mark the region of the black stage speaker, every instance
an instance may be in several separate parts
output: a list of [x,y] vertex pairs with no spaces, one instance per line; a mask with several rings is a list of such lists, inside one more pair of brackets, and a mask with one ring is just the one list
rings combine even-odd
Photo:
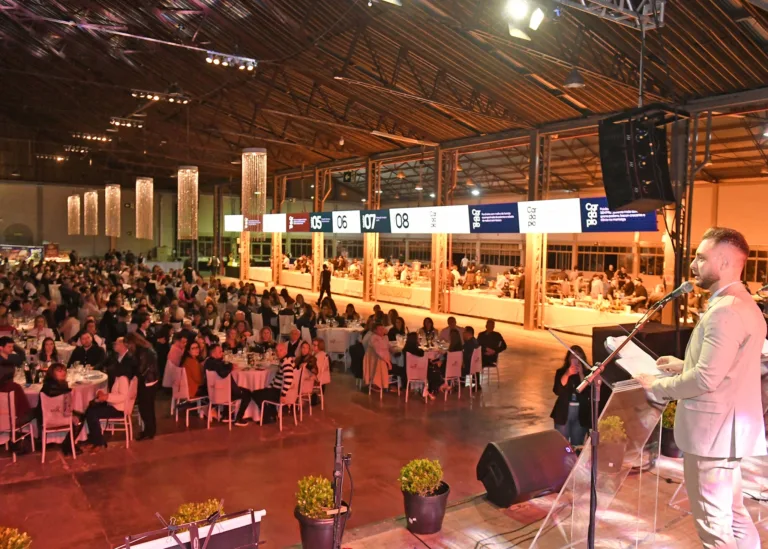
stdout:
[[508,507],[516,503],[523,502],[547,493],[557,492],[561,489],[577,460],[577,456],[565,438],[556,429],[532,434],[520,436],[502,441],[489,443],[481,456],[476,469],[477,480],[481,481],[486,488],[488,500],[501,507]]
[[641,212],[649,212],[676,202],[670,181],[666,140],[665,113],[657,109],[636,111],[631,114],[624,113],[602,120],[599,125],[599,145],[604,188],[610,210],[635,210]]

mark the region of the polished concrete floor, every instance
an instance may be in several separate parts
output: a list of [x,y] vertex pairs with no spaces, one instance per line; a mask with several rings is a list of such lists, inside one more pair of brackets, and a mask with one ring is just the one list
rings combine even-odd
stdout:
[[[204,422],[195,417],[189,430],[169,419],[167,397],[158,400],[159,436],[152,441],[134,443],[127,451],[118,436],[105,452],[66,459],[55,449],[49,453],[49,462],[42,466],[39,453],[20,457],[17,465],[4,458],[0,462],[0,525],[20,527],[34,537],[35,547],[88,549],[119,546],[123,535],[140,533],[159,526],[155,512],[167,518],[183,503],[223,497],[225,510],[266,509],[261,538],[276,548],[298,543],[298,526],[292,514],[297,480],[306,475],[331,475],[335,428],[344,428],[344,450],[351,453],[355,488],[352,519],[348,522],[350,529],[403,514],[402,496],[396,481],[400,468],[410,459],[424,457],[440,459],[452,490],[450,500],[456,502],[481,493],[484,487],[475,479],[475,465],[487,442],[551,428],[549,414],[554,398],[551,391],[554,370],[561,365],[565,350],[546,332],[525,332],[519,327],[499,324],[497,328],[510,346],[500,359],[501,385],[494,382],[472,400],[464,390],[460,401],[455,395],[426,404],[416,397],[406,405],[401,397],[386,393],[383,400],[355,391],[352,375],[335,373],[323,413],[317,408],[297,428],[289,418],[281,435],[276,425],[229,429],[221,423],[206,431]],[[397,306],[412,330],[418,327],[427,311]],[[484,328],[481,319],[459,319],[460,325],[471,323],[478,331]],[[356,300],[338,299],[339,307],[352,300],[361,313],[371,309]],[[567,341],[589,347],[587,339],[567,335]],[[445,315],[432,315],[438,328],[445,326]]]

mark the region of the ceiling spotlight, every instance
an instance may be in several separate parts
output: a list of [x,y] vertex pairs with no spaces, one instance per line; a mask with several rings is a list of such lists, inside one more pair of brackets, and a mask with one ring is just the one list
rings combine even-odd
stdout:
[[376,190],[375,193],[378,194],[383,194],[383,190],[379,189],[380,190]]
[[161,98],[157,94],[152,97],[152,100],[157,101]]
[[171,103],[175,102],[175,99],[173,97],[169,97],[168,101]]
[[222,62],[218,59],[214,59],[213,62],[213,64],[218,65]]
[[564,83],[564,87],[571,89],[585,88],[585,82],[582,76],[578,70],[574,67],[566,78]]
[[422,185],[419,183],[413,188],[417,191],[422,191],[423,189]]
[[206,62],[215,65],[220,65],[224,67],[236,67],[240,70],[244,70],[253,71],[258,62],[255,59],[219,53],[217,52],[207,51]]
[[253,71],[254,67],[254,65],[252,64],[248,64],[246,68],[247,68],[247,71]]
[[479,196],[480,194],[480,190],[478,189],[473,189],[471,192],[472,195],[475,196]]
[[469,177],[466,178],[465,184],[468,186],[474,186],[475,184],[471,178]]
[[713,165],[713,161],[710,159],[704,163],[704,167],[708,167]]
[[62,162],[68,160],[68,157],[59,155],[43,154],[37,154],[34,156],[38,159],[48,160],[52,160],[58,162]]
[[505,9],[505,13],[514,20],[519,21],[525,19],[527,15],[529,10],[529,6],[527,0],[508,0]]
[[364,198],[360,200],[362,201],[360,202],[366,203],[367,201],[368,200]]
[[509,23],[508,29],[510,36],[521,39],[529,41],[531,40],[530,36],[527,33],[520,29],[513,23]]
[[136,92],[132,92],[132,96],[135,97],[137,97],[138,94]]
[[766,137],[768,137],[768,126],[764,129],[763,134],[763,136]]
[[120,127],[127,127],[129,128],[134,127],[139,129],[143,128],[143,122],[133,119],[126,118],[112,117],[110,120],[110,124]]
[[543,21],[545,17],[544,11],[539,7],[537,7],[531,16],[529,23],[529,28],[534,31],[538,30],[539,26]]
[[213,63],[213,58],[209,56],[207,57],[206,58],[206,62],[209,63]]
[[430,193],[430,198],[435,198],[436,196],[436,194],[434,193]]
[[396,176],[397,178],[401,180],[406,178],[406,176],[403,171],[399,171]]
[[343,136],[341,136],[338,142],[339,146],[344,146],[345,141]]

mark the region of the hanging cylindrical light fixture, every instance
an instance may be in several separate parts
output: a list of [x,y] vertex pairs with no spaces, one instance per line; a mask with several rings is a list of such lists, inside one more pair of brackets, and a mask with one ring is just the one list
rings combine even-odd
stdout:
[[249,279],[250,257],[250,231],[262,232],[261,225],[266,209],[266,196],[267,154],[265,148],[248,148],[242,150],[242,173],[241,212],[244,222],[244,226],[241,236],[241,279]]
[[135,206],[136,216],[136,238],[141,239],[153,239],[153,218],[154,214],[153,207],[153,178],[140,177],[136,179],[136,201]]
[[87,236],[94,236],[98,235],[98,193],[95,191],[84,192],[84,234]]
[[72,195],[68,197],[67,203],[68,223],[68,235],[81,235],[81,199],[79,195]]
[[121,228],[121,189],[119,185],[113,184],[105,185],[105,236],[120,238]]
[[178,184],[178,199],[177,206],[178,228],[178,234],[177,238],[180,240],[197,240],[198,236],[198,177],[199,175],[197,166],[181,166],[178,170],[177,178]]

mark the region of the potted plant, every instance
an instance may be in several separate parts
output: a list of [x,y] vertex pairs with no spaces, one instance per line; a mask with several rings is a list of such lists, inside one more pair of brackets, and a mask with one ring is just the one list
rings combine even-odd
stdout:
[[432,534],[440,531],[446,510],[447,501],[450,491],[449,485],[443,481],[443,473],[439,460],[417,459],[411,461],[401,469],[399,480],[404,498],[405,513],[408,530],[415,534]]
[[[294,515],[299,522],[302,546],[303,549],[333,549],[333,538],[334,516],[328,512],[334,508],[333,489],[330,480],[324,477],[307,476],[299,480]],[[344,523],[348,517],[348,513],[344,512],[341,516],[340,530],[343,531]]]
[[26,549],[30,547],[32,543],[31,537],[27,533],[22,532],[15,528],[5,527],[0,527],[0,549]]
[[[216,499],[211,499],[204,502],[198,503],[187,503],[180,505],[176,513],[171,517],[171,521],[175,524],[185,524],[204,520],[220,510],[221,502]],[[223,507],[221,508],[222,516],[224,513]]]
[[684,454],[676,445],[674,437],[674,426],[677,403],[676,401],[670,401],[667,405],[662,415],[662,425],[660,445],[660,452],[663,456],[671,458],[681,458]]
[[628,438],[624,426],[623,420],[619,417],[615,416],[608,416],[600,420],[598,424],[598,430],[600,438],[598,457],[598,469],[603,472],[610,473],[615,473],[620,471],[625,453]]

